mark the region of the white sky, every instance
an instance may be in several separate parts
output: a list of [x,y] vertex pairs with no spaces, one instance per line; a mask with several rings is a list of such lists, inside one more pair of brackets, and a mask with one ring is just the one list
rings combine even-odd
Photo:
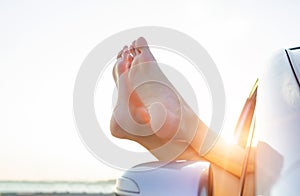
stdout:
[[84,58],[96,45],[109,36],[125,29],[141,26],[154,25],[173,28],[188,34],[205,47],[215,61],[223,78],[226,92],[227,104],[227,118],[226,125],[228,131],[232,128],[251,88],[267,60],[274,51],[281,48],[300,46],[300,4],[298,0],[277,1],[273,0],[265,1],[241,1],[237,0],[201,1],[178,1],[174,0],[166,1],[104,1],[78,1],[7,1],[1,0],[0,5],[0,141],[0,180],[98,180],[116,177],[121,173],[99,162],[89,153],[81,142],[76,130],[73,118],[72,103],[72,97],[74,82],[77,73]]

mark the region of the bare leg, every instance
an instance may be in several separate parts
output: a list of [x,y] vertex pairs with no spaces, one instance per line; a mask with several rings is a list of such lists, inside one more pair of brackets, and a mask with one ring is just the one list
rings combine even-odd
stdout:
[[[200,150],[207,133],[211,134],[207,126],[203,123],[186,103],[161,71],[149,49],[145,39],[139,37],[128,49],[127,45],[118,55],[118,59],[114,69],[113,74],[118,90],[118,100],[117,105],[111,120],[111,133],[116,137],[132,140],[138,142],[146,148],[160,160],[181,159],[193,160],[201,158]],[[244,150],[234,145],[226,144],[223,140],[219,140],[213,149],[203,156],[210,161],[238,176],[240,175],[243,162],[243,158]],[[159,99],[160,103],[164,106],[164,112],[158,107],[153,107],[151,100]],[[159,81],[159,84],[166,84],[164,85],[158,85],[158,83],[148,83],[144,85],[140,85],[144,81]],[[163,148],[159,148],[166,143],[170,143]],[[161,119],[165,119],[161,125]],[[178,152],[183,152],[179,155],[178,156]]]
[[[111,132],[113,136],[120,138],[136,141],[145,147],[154,154],[157,158],[165,160],[174,159],[199,159],[199,153],[189,145],[187,143],[186,138],[192,140],[195,134],[187,134],[188,126],[196,132],[199,123],[198,118],[194,113],[190,113],[191,110],[185,102],[180,103],[181,99],[175,89],[160,70],[146,43],[145,39],[141,38],[133,42],[129,49],[126,45],[119,53],[117,62],[114,67],[113,74],[118,90],[118,98],[117,105],[111,120]],[[159,99],[160,103],[164,105],[166,110],[164,117],[164,121],[161,125],[161,114],[159,108],[152,105],[150,97],[156,101],[161,97],[165,98]],[[139,87],[134,86],[141,80],[155,80],[160,83],[148,83]],[[186,133],[182,134],[176,138],[171,138],[180,131],[186,131]],[[182,116],[186,118],[180,126],[180,117]],[[195,140],[197,144],[197,149],[200,149],[200,140]],[[183,105],[183,112],[179,111],[180,104]],[[162,149],[158,148],[167,143],[170,143]],[[135,127],[136,123],[127,123],[133,120],[139,124]],[[177,156],[180,151],[184,152]],[[167,85],[160,85],[162,83]],[[155,78],[150,77],[155,76]]]

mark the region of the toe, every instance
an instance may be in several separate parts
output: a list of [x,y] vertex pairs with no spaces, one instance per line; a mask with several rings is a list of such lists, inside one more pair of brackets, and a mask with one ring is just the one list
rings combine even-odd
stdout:
[[116,67],[117,75],[119,76],[127,70],[127,66],[126,57],[125,59],[124,54],[122,54],[122,58],[118,61],[120,62],[117,62],[117,69]]
[[123,50],[119,51],[119,52],[116,58],[117,60],[117,61],[114,66],[112,72],[113,77],[115,82],[116,82],[119,75],[118,72],[119,74],[119,69],[120,65],[122,62],[122,58]]
[[122,49],[121,52],[120,50],[117,56],[117,59],[121,58],[123,51]]
[[132,43],[132,44],[134,51],[135,55],[141,54],[140,53],[140,49],[139,51],[137,47],[136,49],[136,41],[138,40],[134,40]]
[[123,46],[125,47],[118,53],[117,57],[117,61],[113,68],[113,76],[115,81],[117,81],[118,77],[128,69],[128,64],[131,64],[132,60],[132,59],[129,54],[128,48],[127,46]]
[[137,54],[135,58],[134,57],[134,62],[131,64],[135,65],[141,63],[143,63],[151,61],[155,61],[155,59],[151,52],[147,42],[144,37],[141,37],[134,41],[133,46],[135,48],[137,52],[136,52]]
[[140,37],[135,41],[135,45],[134,46],[140,53],[146,50],[148,51],[148,44],[146,40],[144,39],[146,38]]
[[135,49],[133,45],[130,45],[129,51],[131,56],[134,58],[136,55]]
[[127,69],[131,67],[131,65],[133,58],[130,53],[130,51],[127,46],[125,47],[124,47],[122,56],[123,60],[125,63],[125,68]]
[[123,47],[122,54],[122,58],[124,58],[128,53],[128,46],[127,45]]

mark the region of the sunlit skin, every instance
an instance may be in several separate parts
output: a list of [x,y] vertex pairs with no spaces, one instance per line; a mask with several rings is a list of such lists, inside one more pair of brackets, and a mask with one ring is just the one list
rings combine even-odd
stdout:
[[[164,88],[164,86],[148,83],[147,89],[143,89],[143,94],[157,94],[158,91],[166,97],[162,101],[166,109],[166,116],[161,116],[161,118],[166,118],[165,123],[160,128],[156,127],[160,119],[161,112],[157,111],[159,107],[145,106],[144,103],[136,92],[136,89],[133,91],[134,81],[132,80],[138,79],[139,75],[143,74],[146,76],[152,75],[160,78],[164,83],[169,83],[158,67],[156,62],[149,49],[145,40],[141,38],[135,41],[129,48],[125,46],[122,51],[118,54],[116,66],[114,68],[114,77],[119,90],[118,95],[118,104],[121,105],[128,104],[129,106],[131,117],[137,122],[141,124],[149,125],[149,129],[155,127],[159,129],[155,133],[162,139],[169,139],[175,135],[171,132],[176,129],[180,120],[178,112],[179,106],[176,96],[170,89]],[[111,131],[114,136],[124,138],[127,134],[122,131],[113,128]],[[116,119],[112,118],[112,126],[116,126],[114,122]],[[120,117],[119,115],[126,115],[125,113],[121,114],[115,114],[115,116]],[[125,100],[129,98],[129,102]],[[127,122],[130,120],[128,116]],[[142,77],[141,79],[147,79]],[[151,85],[155,85],[152,88]],[[126,116],[121,117],[126,118]]]
[[[220,139],[208,153],[204,154],[199,153],[204,140],[207,134],[213,134],[205,124],[201,121],[184,100],[182,101],[183,107],[182,118],[185,123],[184,125],[179,124],[179,119],[177,115],[179,104],[168,90],[164,90],[161,96],[165,97],[167,103],[172,103],[167,106],[167,116],[163,125],[157,131],[150,135],[144,136],[140,136],[132,134],[122,128],[116,120],[114,115],[122,115],[122,113],[114,114],[111,119],[111,125],[110,127],[112,135],[118,138],[128,139],[137,142],[145,147],[155,156],[160,160],[169,160],[176,159],[195,160],[206,159],[238,177],[241,176],[245,150],[236,145],[230,144]],[[142,65],[146,63],[150,64],[150,70],[146,70],[148,74],[154,74],[164,81],[169,82],[165,75],[161,72],[144,38],[137,38],[129,47],[125,46],[117,56],[117,62],[114,67],[113,72],[113,76],[118,89],[118,100],[117,104],[122,104],[128,93],[132,92],[128,104],[132,118],[137,122],[146,125],[150,130],[153,126],[153,121],[155,121],[155,115],[160,115],[146,107],[139,93],[132,89],[132,84],[131,77],[136,77],[129,74],[139,74],[145,71]],[[191,142],[185,141],[183,137],[171,140],[171,145],[161,150],[156,150],[161,146],[167,142],[177,133],[172,130],[178,126],[185,131],[189,131],[189,125],[197,123],[196,132]],[[182,152],[179,156],[176,156],[176,150],[185,148],[187,142],[189,147]],[[140,66],[138,71],[131,73],[131,70],[136,66]],[[130,120],[126,115],[124,118]],[[157,90],[153,88],[153,93]],[[121,74],[123,79],[120,79]],[[187,134],[188,132],[183,132]]]

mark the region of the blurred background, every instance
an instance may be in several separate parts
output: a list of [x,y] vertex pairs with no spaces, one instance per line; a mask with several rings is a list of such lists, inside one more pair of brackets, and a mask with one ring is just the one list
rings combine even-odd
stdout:
[[[123,172],[103,164],[87,151],[78,134],[73,117],[72,99],[74,83],[78,71],[87,54],[99,43],[108,37],[123,30],[141,26],[159,26],[172,28],[187,34],[199,42],[208,52],[215,62],[223,79],[226,95],[226,118],[222,135],[230,140],[235,123],[254,82],[258,78],[271,55],[279,49],[300,46],[300,26],[298,25],[300,17],[300,2],[296,0],[279,1],[275,0],[258,1],[216,0],[211,1],[193,0],[140,1],[136,0],[120,1],[91,0],[37,1],[9,1],[1,0],[0,5],[0,167],[0,193],[33,191],[40,192],[69,192],[108,193],[112,191],[115,178]],[[143,150],[139,145],[124,141],[122,145],[138,150]],[[110,92],[114,85],[111,77],[106,91]],[[111,111],[102,111],[109,119]],[[204,114],[203,119],[210,121]],[[113,103],[108,103],[111,108]],[[113,96],[109,93],[105,96]]]

